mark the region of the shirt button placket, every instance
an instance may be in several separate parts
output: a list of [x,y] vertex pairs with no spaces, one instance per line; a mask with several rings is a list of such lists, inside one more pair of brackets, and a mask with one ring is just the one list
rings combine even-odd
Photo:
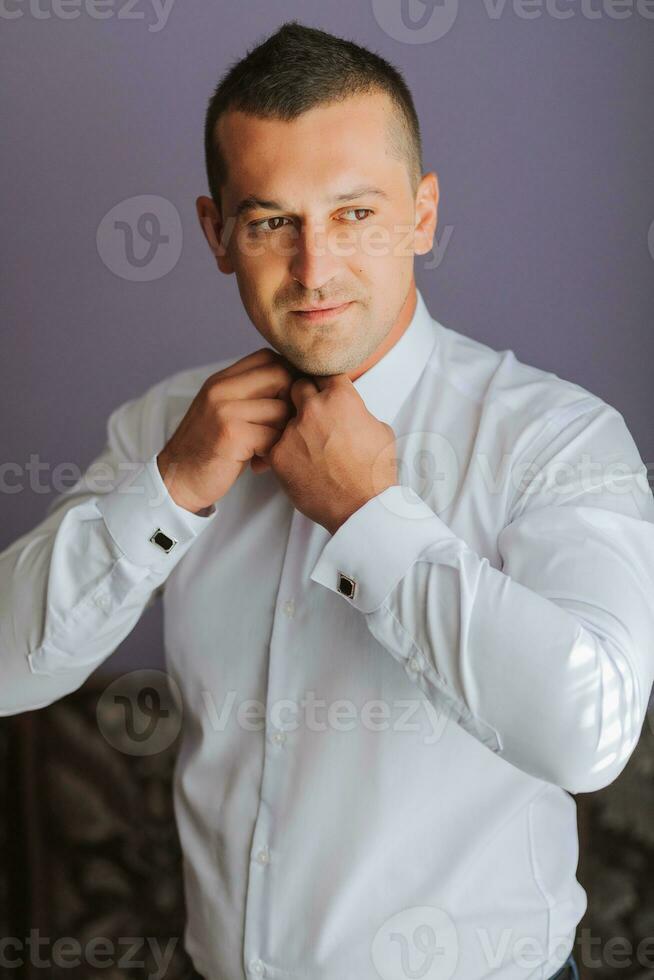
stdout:
[[[279,768],[285,761],[279,751],[287,740],[287,734],[279,728],[267,727],[260,794],[261,801],[254,828],[254,848],[251,855],[245,914],[244,948],[246,969],[250,977],[263,977],[269,970],[258,954],[266,952],[261,947],[262,934],[266,932],[265,924],[272,880],[276,881],[274,864],[275,856],[270,850],[267,842],[274,833],[275,795],[283,778],[283,773]],[[300,580],[298,572],[303,554],[302,539],[311,529],[303,515],[294,510],[291,523],[274,612],[274,621],[270,639],[268,681],[266,697],[266,720],[270,718],[271,707],[281,698],[290,697],[288,684],[297,685],[298,679],[291,667],[288,651],[293,645],[289,640],[288,630],[295,632],[297,624],[288,622],[295,619],[297,591]]]

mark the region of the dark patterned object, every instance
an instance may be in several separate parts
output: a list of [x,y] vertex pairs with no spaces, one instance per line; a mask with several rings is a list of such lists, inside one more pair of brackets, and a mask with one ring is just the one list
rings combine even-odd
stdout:
[[[111,723],[112,704],[97,699],[109,682],[95,676],[83,688],[47,708],[0,720],[14,756],[11,792],[20,840],[12,855],[10,870],[11,890],[21,901],[9,903],[11,936],[28,937],[32,928],[49,941],[40,948],[43,960],[51,954],[50,968],[35,968],[29,955],[22,974],[10,969],[8,976],[70,980],[75,977],[121,980],[144,977],[171,980],[186,980],[193,967],[182,946],[185,915],[180,851],[172,805],[171,782],[176,753],[176,742],[154,755],[127,754],[115,746],[121,730]],[[79,946],[55,959],[54,940],[69,936]],[[68,965],[80,948],[80,966]],[[100,732],[113,730],[112,745]],[[21,882],[30,880],[29,894],[25,895]]]
[[[116,704],[106,697],[97,701],[111,680],[95,675],[78,691],[45,709],[0,719],[0,922],[2,936],[29,937],[32,928],[49,941],[40,951],[46,958],[57,938],[72,937],[84,951],[92,941],[105,937],[96,962],[112,962],[100,968],[85,959],[79,967],[34,967],[27,955],[22,969],[0,969],[0,976],[19,980],[47,980],[148,978],[152,980],[200,980],[182,946],[185,914],[180,851],[172,803],[172,777],[178,742],[169,734],[178,730],[180,719],[172,702],[166,707],[168,728],[152,754],[134,754],[134,741],[117,722]],[[580,862],[578,875],[590,898],[587,912],[579,927],[574,952],[582,980],[654,980],[654,938],[646,961],[641,946],[654,932],[654,735],[648,719],[638,745],[624,772],[612,785],[597,793],[576,795],[580,832]],[[129,697],[147,708],[151,687],[144,687],[141,671],[120,682],[134,685]]]
[[8,791],[7,780],[1,777],[8,772],[8,726],[0,723],[0,938],[7,936],[9,932],[9,920],[8,916],[9,900],[9,884],[8,880],[9,850],[8,801]]
[[[652,710],[645,722],[638,745],[622,773],[611,785],[594,794],[577,794],[581,847],[578,877],[588,892],[588,908],[578,930],[575,954],[581,976],[601,980],[654,980],[654,735]],[[582,942],[584,927],[593,943]]]

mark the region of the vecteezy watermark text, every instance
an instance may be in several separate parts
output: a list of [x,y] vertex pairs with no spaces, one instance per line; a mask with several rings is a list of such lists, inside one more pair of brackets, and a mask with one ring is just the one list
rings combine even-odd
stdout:
[[143,969],[152,961],[155,966],[154,972],[144,973],[148,980],[163,980],[180,937],[168,938],[164,949],[157,937],[120,937],[113,939],[103,936],[94,937],[84,943],[71,936],[59,937],[53,940],[47,936],[41,936],[39,929],[31,929],[28,937],[17,937],[7,936],[0,938],[0,967],[6,970],[19,970],[27,963],[38,969],[67,968],[74,969],[82,965],[101,970],[113,966],[120,970]]
[[[637,470],[624,459],[594,459],[590,453],[582,453],[573,461],[555,458],[540,466],[533,460],[516,462],[512,453],[505,453],[500,457],[478,451],[468,466],[469,471],[475,469],[489,497],[501,496],[508,487],[524,498],[543,491],[561,497],[582,492],[589,495],[608,494],[619,496],[632,493],[635,488],[646,495],[654,486],[654,464],[644,464]],[[43,460],[39,453],[31,453],[26,462],[0,461],[0,494],[14,495],[26,490],[39,495],[52,493],[63,494],[77,488],[87,494],[101,494],[115,490],[122,494],[145,496],[148,506],[158,507],[166,498],[175,475],[177,463],[167,466],[165,486],[142,481],[140,475],[146,464],[141,461],[120,460],[112,463],[97,460],[85,471],[75,462],[64,461],[53,464]],[[435,431],[408,432],[396,437],[398,477],[401,484],[414,485],[423,499],[428,499],[438,485],[440,506],[448,506],[457,491],[460,466],[455,447],[447,437]]]
[[83,15],[96,20],[106,20],[114,17],[118,20],[145,22],[147,15],[152,15],[147,28],[150,33],[157,33],[165,27],[176,0],[0,0],[0,19],[9,20],[17,20],[27,16],[37,20],[49,20],[53,18],[66,21],[74,20]]
[[[426,745],[433,745],[442,738],[452,714],[452,707],[447,702],[437,707],[426,697],[368,699],[359,704],[349,698],[316,698],[314,689],[304,690],[300,696],[276,698],[266,703],[256,699],[238,699],[238,691],[228,690],[220,701],[216,700],[212,691],[203,688],[194,707],[195,715],[203,717],[205,726],[215,732],[224,732],[231,724],[247,732],[263,732],[279,745],[301,729],[315,733],[350,732],[358,728],[374,733],[391,731],[413,733]],[[168,747],[179,734],[183,721],[183,699],[176,681],[163,670],[145,669],[127,673],[113,680],[98,699],[96,713],[99,730],[108,743],[125,754],[142,756],[155,754]],[[406,665],[413,678],[428,666],[412,656]]]
[[[578,17],[591,22],[600,20],[623,21],[638,15],[645,20],[654,20],[654,0],[483,0],[474,8],[486,15],[489,20],[497,22],[504,18],[512,16],[525,21],[537,21],[545,17],[559,21],[567,21]],[[459,9],[459,0],[371,0],[373,14],[381,29],[395,41],[408,44],[430,44],[443,38],[451,31],[457,20]]]

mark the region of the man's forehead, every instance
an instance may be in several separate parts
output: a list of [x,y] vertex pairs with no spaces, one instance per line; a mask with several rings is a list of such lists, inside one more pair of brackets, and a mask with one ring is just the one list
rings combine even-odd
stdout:
[[[382,202],[390,197],[397,178],[398,161],[389,150],[389,129],[383,116],[361,120],[361,124],[347,127],[336,125],[328,140],[314,138],[303,145],[301,140],[289,151],[288,133],[267,131],[266,127],[286,124],[269,119],[255,120],[245,112],[231,110],[218,120],[217,133],[227,167],[227,181],[224,187],[230,212],[240,214],[252,209],[291,210],[298,206],[298,195],[327,206],[343,203],[366,194]],[[259,138],[253,139],[237,127],[251,124],[264,126]]]

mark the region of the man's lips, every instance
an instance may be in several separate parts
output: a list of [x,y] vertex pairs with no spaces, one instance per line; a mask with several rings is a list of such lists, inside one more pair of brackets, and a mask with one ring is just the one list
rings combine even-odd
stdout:
[[345,310],[350,306],[352,301],[349,301],[340,305],[324,307],[315,307],[307,309],[301,309],[290,311],[295,315],[308,320],[316,320],[325,319],[339,314]]

